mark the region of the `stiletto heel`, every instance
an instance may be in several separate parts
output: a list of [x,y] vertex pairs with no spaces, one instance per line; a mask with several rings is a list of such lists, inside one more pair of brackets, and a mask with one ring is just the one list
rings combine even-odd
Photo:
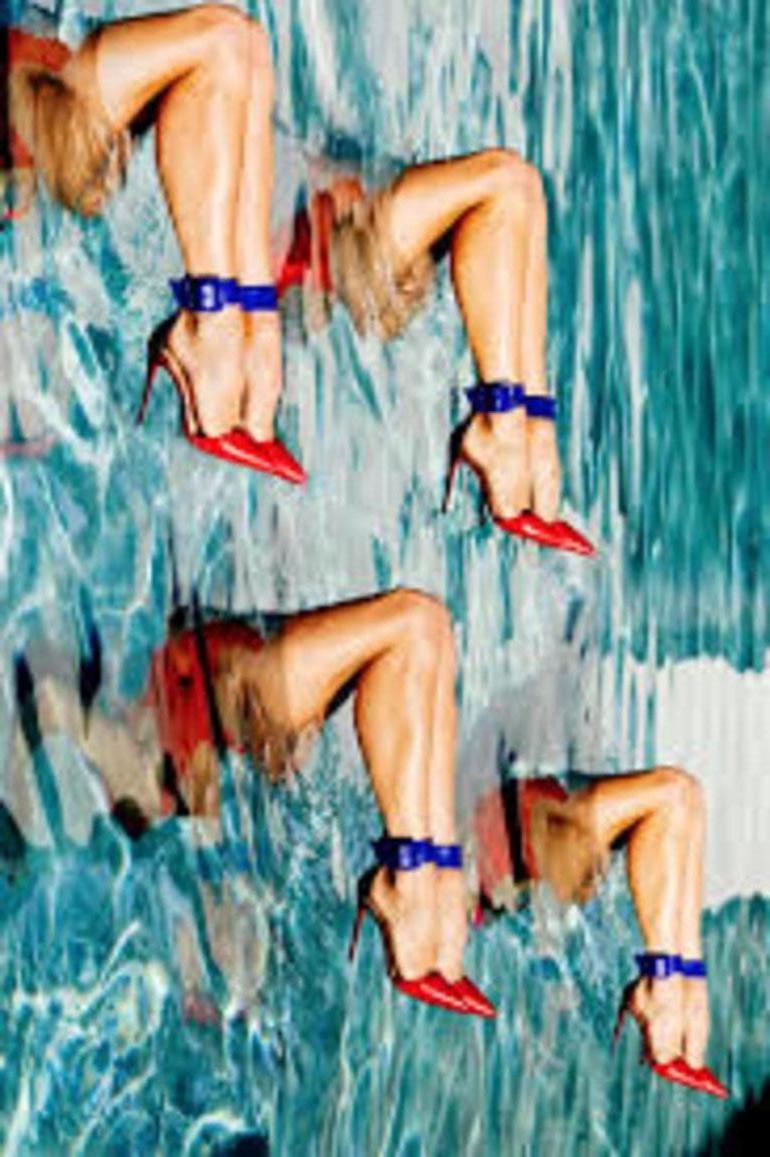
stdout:
[[[497,1009],[476,984],[468,977],[463,975],[458,981],[448,981],[463,1000],[467,1013],[489,1019],[495,1018],[497,1014]],[[463,856],[461,844],[437,844],[432,845],[432,859],[437,868],[451,870],[462,871],[463,865]]]
[[617,1044],[626,1016],[630,1015],[636,1022],[642,1036],[642,1049],[640,1055],[640,1064],[645,1064],[658,1076],[670,1082],[723,1099],[729,1098],[729,1089],[706,1067],[695,1069],[680,1055],[667,1062],[657,1062],[653,1056],[647,1021],[633,1008],[633,995],[639,980],[644,978],[649,979],[663,980],[677,974],[688,976],[706,976],[705,967],[702,961],[684,961],[680,955],[644,952],[637,955],[636,959],[639,970],[639,977],[628,985],[624,991],[613,1034],[614,1046]]
[[352,963],[355,957],[359,940],[361,928],[366,911],[366,907],[358,906],[348,950],[348,960]]
[[144,422],[155,378],[157,371],[160,367],[160,362],[148,359],[145,379],[145,383],[139,408],[136,417],[136,425],[140,425]]
[[367,898],[374,876],[379,869],[375,867],[370,869],[357,881],[357,909],[348,950],[348,959],[352,963],[356,954],[361,930],[368,906]]
[[[198,451],[231,463],[275,476],[295,484],[306,482],[306,473],[281,443],[273,440],[256,441],[244,429],[236,428],[218,436],[208,436],[198,432],[199,423],[195,407],[193,384],[188,373],[169,345],[169,337],[179,314],[174,314],[159,325],[149,339],[147,350],[147,369],[143,393],[136,420],[138,425],[144,421],[158,370],[164,370],[176,388],[182,410],[182,430],[187,441]],[[240,305],[247,310],[277,308],[277,297],[272,286],[240,287],[235,279],[186,276],[170,283],[179,308],[193,312],[217,312],[229,305]]]
[[616,1018],[613,1030],[613,1048],[617,1047],[627,1016],[630,1015],[630,1001],[636,984],[636,980],[627,985],[623,994]]
[[[493,382],[480,382],[465,391],[471,406],[471,416],[453,431],[450,439],[449,462],[442,510],[446,512],[457,466],[462,462],[469,466],[481,480],[481,470],[463,453],[462,442],[473,413],[505,413],[524,406],[528,416],[555,421],[557,411],[555,399],[547,396],[527,395],[522,384],[502,380]],[[589,540],[568,523],[562,520],[548,522],[532,511],[524,511],[512,518],[493,517],[496,525],[505,532],[534,542],[539,545],[591,557],[597,552]]]
[[444,494],[441,507],[443,515],[448,512],[458,467],[464,459],[462,455],[462,442],[470,420],[469,417],[455,427],[451,433],[448,451],[448,462],[445,481]]
[[147,364],[144,387],[140,404],[135,420],[137,425],[142,425],[145,419],[154,383],[158,370],[166,367],[180,395],[180,402],[184,403],[182,396],[182,388],[179,382],[167,368],[168,359],[166,354],[167,340],[176,317],[173,315],[158,326],[151,335],[147,344]]
[[413,979],[403,977],[398,970],[393,943],[388,925],[372,903],[371,892],[374,881],[381,870],[387,869],[393,872],[414,870],[432,861],[432,844],[430,840],[415,840],[385,836],[373,843],[377,864],[371,868],[359,879],[357,887],[357,910],[348,952],[350,961],[354,958],[364,917],[367,912],[372,915],[380,931],[390,979],[397,990],[415,1000],[458,1013],[468,1012],[463,999],[438,972],[433,971]]

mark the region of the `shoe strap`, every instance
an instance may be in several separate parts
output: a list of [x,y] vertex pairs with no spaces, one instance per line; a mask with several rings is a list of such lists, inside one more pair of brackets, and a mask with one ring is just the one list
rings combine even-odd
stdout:
[[707,975],[707,968],[705,962],[701,959],[686,959],[679,956],[678,961],[677,971],[686,978],[705,978]]
[[372,843],[376,858],[379,864],[393,871],[411,871],[433,861],[433,844],[431,839],[419,840],[384,835]]
[[440,868],[455,869],[461,869],[463,866],[463,852],[461,844],[436,844],[434,843],[432,847],[432,859],[434,864]]
[[658,980],[667,978],[681,972],[682,956],[662,953],[645,952],[636,954],[635,958],[640,976],[646,978]]
[[222,278],[215,276],[196,276],[186,275],[179,279],[172,279],[169,284],[179,308],[195,312],[219,312],[227,306],[239,303],[239,288],[236,278]]
[[504,380],[488,382],[479,382],[464,391],[474,413],[499,413],[508,412],[521,406],[525,405],[525,390],[522,384]]
[[533,395],[527,394],[525,398],[525,404],[527,415],[531,417],[555,421],[557,416],[557,402],[554,397],[547,395]]
[[244,312],[276,312],[278,308],[278,294],[275,286],[270,284],[262,284],[249,285],[239,284],[237,291],[239,304]]

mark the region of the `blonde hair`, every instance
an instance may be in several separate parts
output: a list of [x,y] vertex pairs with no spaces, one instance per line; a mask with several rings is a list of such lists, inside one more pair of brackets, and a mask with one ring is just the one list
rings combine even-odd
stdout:
[[299,771],[307,755],[308,747],[316,729],[294,730],[277,723],[269,714],[256,687],[248,680],[243,689],[241,703],[241,738],[252,760],[267,776],[271,782],[276,782]]
[[108,199],[121,183],[130,155],[130,137],[127,131],[118,132],[112,126],[96,96],[80,93],[55,72],[35,65],[19,65],[12,70],[9,86],[11,121],[33,155],[36,167],[53,196],[66,207],[84,216],[93,216],[102,212]]
[[393,195],[392,188],[387,188],[372,196],[354,203],[349,212],[333,225],[330,241],[330,262],[334,289],[349,311],[356,329],[363,335],[372,332],[381,340],[386,341],[397,337],[425,302],[434,280],[435,265],[431,255],[425,254],[410,263],[400,262],[394,247],[390,223],[390,205]]

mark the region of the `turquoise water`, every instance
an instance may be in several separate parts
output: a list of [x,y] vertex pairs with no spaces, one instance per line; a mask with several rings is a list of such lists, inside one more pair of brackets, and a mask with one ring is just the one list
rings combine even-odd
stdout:
[[[561,430],[569,503],[603,550],[596,566],[518,546],[482,525],[470,480],[447,521],[438,512],[445,440],[460,407],[452,390],[470,381],[471,365],[449,285],[391,349],[359,341],[341,312],[325,334],[290,341],[282,429],[312,475],[305,494],[196,458],[178,437],[171,392],[155,401],[147,431],[133,429],[146,334],[170,306],[164,281],[179,265],[152,164],[151,141],[142,143],[126,189],[101,222],[82,224],[46,203],[20,228],[0,234],[1,424],[56,440],[45,458],[0,461],[0,748],[10,745],[16,704],[12,656],[57,650],[75,671],[102,640],[104,701],[119,703],[140,693],[172,603],[192,596],[221,609],[300,608],[406,582],[448,598],[462,649],[462,799],[487,773],[475,740],[496,695],[553,694],[555,666],[569,679],[557,735],[533,743],[528,763],[609,770],[654,758],[660,665],[719,657],[744,681],[764,668],[769,641],[768,398],[767,262],[761,89],[770,28],[765,3],[492,2],[298,0],[257,6],[275,41],[281,126],[311,152],[356,158],[367,168],[505,142],[523,149],[545,172],[551,210],[552,377],[563,404]],[[229,851],[199,857],[184,823],[169,824],[133,847],[94,811],[94,789],[82,756],[63,743],[37,755],[33,773],[40,803],[26,840],[4,819],[0,914],[0,1145],[6,1153],[210,1153],[262,1135],[277,1154],[707,1153],[769,1080],[770,894],[721,904],[706,923],[714,1017],[711,1062],[736,1093],[727,1107],[663,1086],[638,1067],[631,1028],[613,1056],[610,1026],[637,939],[622,879],[613,876],[600,900],[562,920],[546,907],[473,934],[468,970],[501,1005],[496,1029],[405,1005],[388,988],[372,929],[352,971],[344,961],[354,882],[378,825],[345,712],[330,726],[305,778],[270,791],[230,768]],[[92,20],[161,9],[162,5],[61,3],[60,33],[75,42]],[[183,1014],[191,974],[222,1022],[206,1026]],[[212,944],[212,897],[234,956],[223,965]],[[291,202],[293,175],[279,171],[280,201]],[[31,5],[9,5],[14,18],[38,18]],[[769,798],[755,776],[757,814]]]

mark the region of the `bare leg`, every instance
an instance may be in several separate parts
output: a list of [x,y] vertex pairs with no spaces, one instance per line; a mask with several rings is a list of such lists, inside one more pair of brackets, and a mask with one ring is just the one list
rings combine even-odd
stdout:
[[[457,842],[456,812],[455,804],[457,715],[456,696],[456,661],[454,639],[448,628],[443,634],[438,661],[430,771],[430,831],[437,844],[453,844]],[[449,980],[458,979],[463,973],[463,956],[468,933],[467,910],[467,888],[463,873],[454,869],[442,869],[437,872],[437,970]]]
[[[355,707],[358,733],[388,834],[429,838],[432,798],[430,770],[434,730],[434,715],[441,654],[438,604],[425,602],[411,609],[413,621],[390,651],[365,668],[359,681]],[[420,976],[436,966],[437,937],[436,870],[430,865],[415,871],[378,875],[372,894],[376,905],[388,920],[397,947],[400,970],[407,976]]]
[[[434,757],[441,725],[438,715],[453,687],[454,666],[451,660],[451,633],[446,612],[434,599],[409,591],[399,591],[371,600],[297,616],[278,638],[244,662],[243,679],[253,686],[265,711],[277,724],[297,730],[321,719],[338,691],[357,676],[356,721],[362,749],[388,834],[417,838],[433,837],[449,843],[454,837],[451,751],[454,745],[454,713],[450,710],[446,717],[447,735],[440,735],[439,768]],[[373,900],[391,927],[399,968],[405,976],[418,976],[436,966],[436,879],[432,865],[415,871],[390,874],[382,871],[375,882]],[[460,937],[456,935],[450,963],[455,974],[462,969],[456,958]]]
[[[522,330],[522,374],[528,393],[542,395],[548,394],[547,371],[548,225],[546,200],[539,186],[538,192],[532,199]],[[547,520],[554,520],[558,513],[561,489],[561,473],[555,423],[549,420],[528,418],[529,459],[532,484],[532,503],[534,510]]]
[[[545,349],[547,290],[547,221],[545,200],[538,172],[515,153],[497,149],[457,160],[416,167],[406,171],[395,185],[391,221],[393,243],[402,261],[409,263],[451,231],[452,270],[458,300],[481,379],[523,381],[529,393],[546,392]],[[507,415],[478,415],[470,422],[464,444],[465,454],[482,475],[493,512],[506,518],[529,506],[549,520],[555,518],[559,505],[560,472],[553,424],[538,420],[527,420],[521,408]]]
[[[273,284],[274,279],[271,252],[270,217],[274,170],[273,145],[271,118],[274,94],[274,81],[269,43],[262,29],[252,24],[250,86],[244,149],[244,160],[238,207],[237,238],[237,266],[239,279],[244,284]],[[282,387],[282,357],[280,317],[278,313],[256,312],[245,314],[245,368],[246,390],[244,410],[244,425],[256,440],[271,440],[274,435],[274,417]]]
[[[115,128],[126,127],[150,101],[158,100],[157,147],[160,172],[187,271],[194,275],[237,276],[239,255],[237,241],[239,197],[244,159],[243,143],[250,99],[253,43],[264,34],[252,23],[232,8],[210,5],[175,14],[129,20],[106,26],[89,40],[66,67],[67,78],[73,85],[92,85],[95,65],[98,93]],[[218,313],[193,314],[183,310],[171,334],[171,344],[195,385],[194,409],[201,429],[210,435],[220,434],[238,423],[244,398],[243,323],[239,308],[230,307]]]
[[[688,830],[683,879],[683,911],[681,951],[684,958],[693,960],[702,958],[701,918],[706,819],[703,793],[696,781],[690,781],[690,797],[688,811]],[[707,983],[705,979],[687,978],[684,982],[684,1056],[696,1069],[704,1065],[710,1029],[710,1020]]]
[[[614,841],[627,833],[627,858],[629,881],[646,949],[650,951],[679,954],[691,959],[701,957],[700,923],[702,904],[703,814],[702,792],[696,780],[678,769],[659,768],[651,772],[610,778],[574,795],[566,805],[550,805],[567,818],[571,816],[581,830],[592,832],[598,854],[606,855]],[[704,981],[688,981],[686,995],[680,976],[659,981],[638,981],[633,999],[634,1010],[648,1025],[652,1050],[657,1060],[666,1061],[683,1052],[695,1066],[701,1064],[708,1036],[708,1008]]]

